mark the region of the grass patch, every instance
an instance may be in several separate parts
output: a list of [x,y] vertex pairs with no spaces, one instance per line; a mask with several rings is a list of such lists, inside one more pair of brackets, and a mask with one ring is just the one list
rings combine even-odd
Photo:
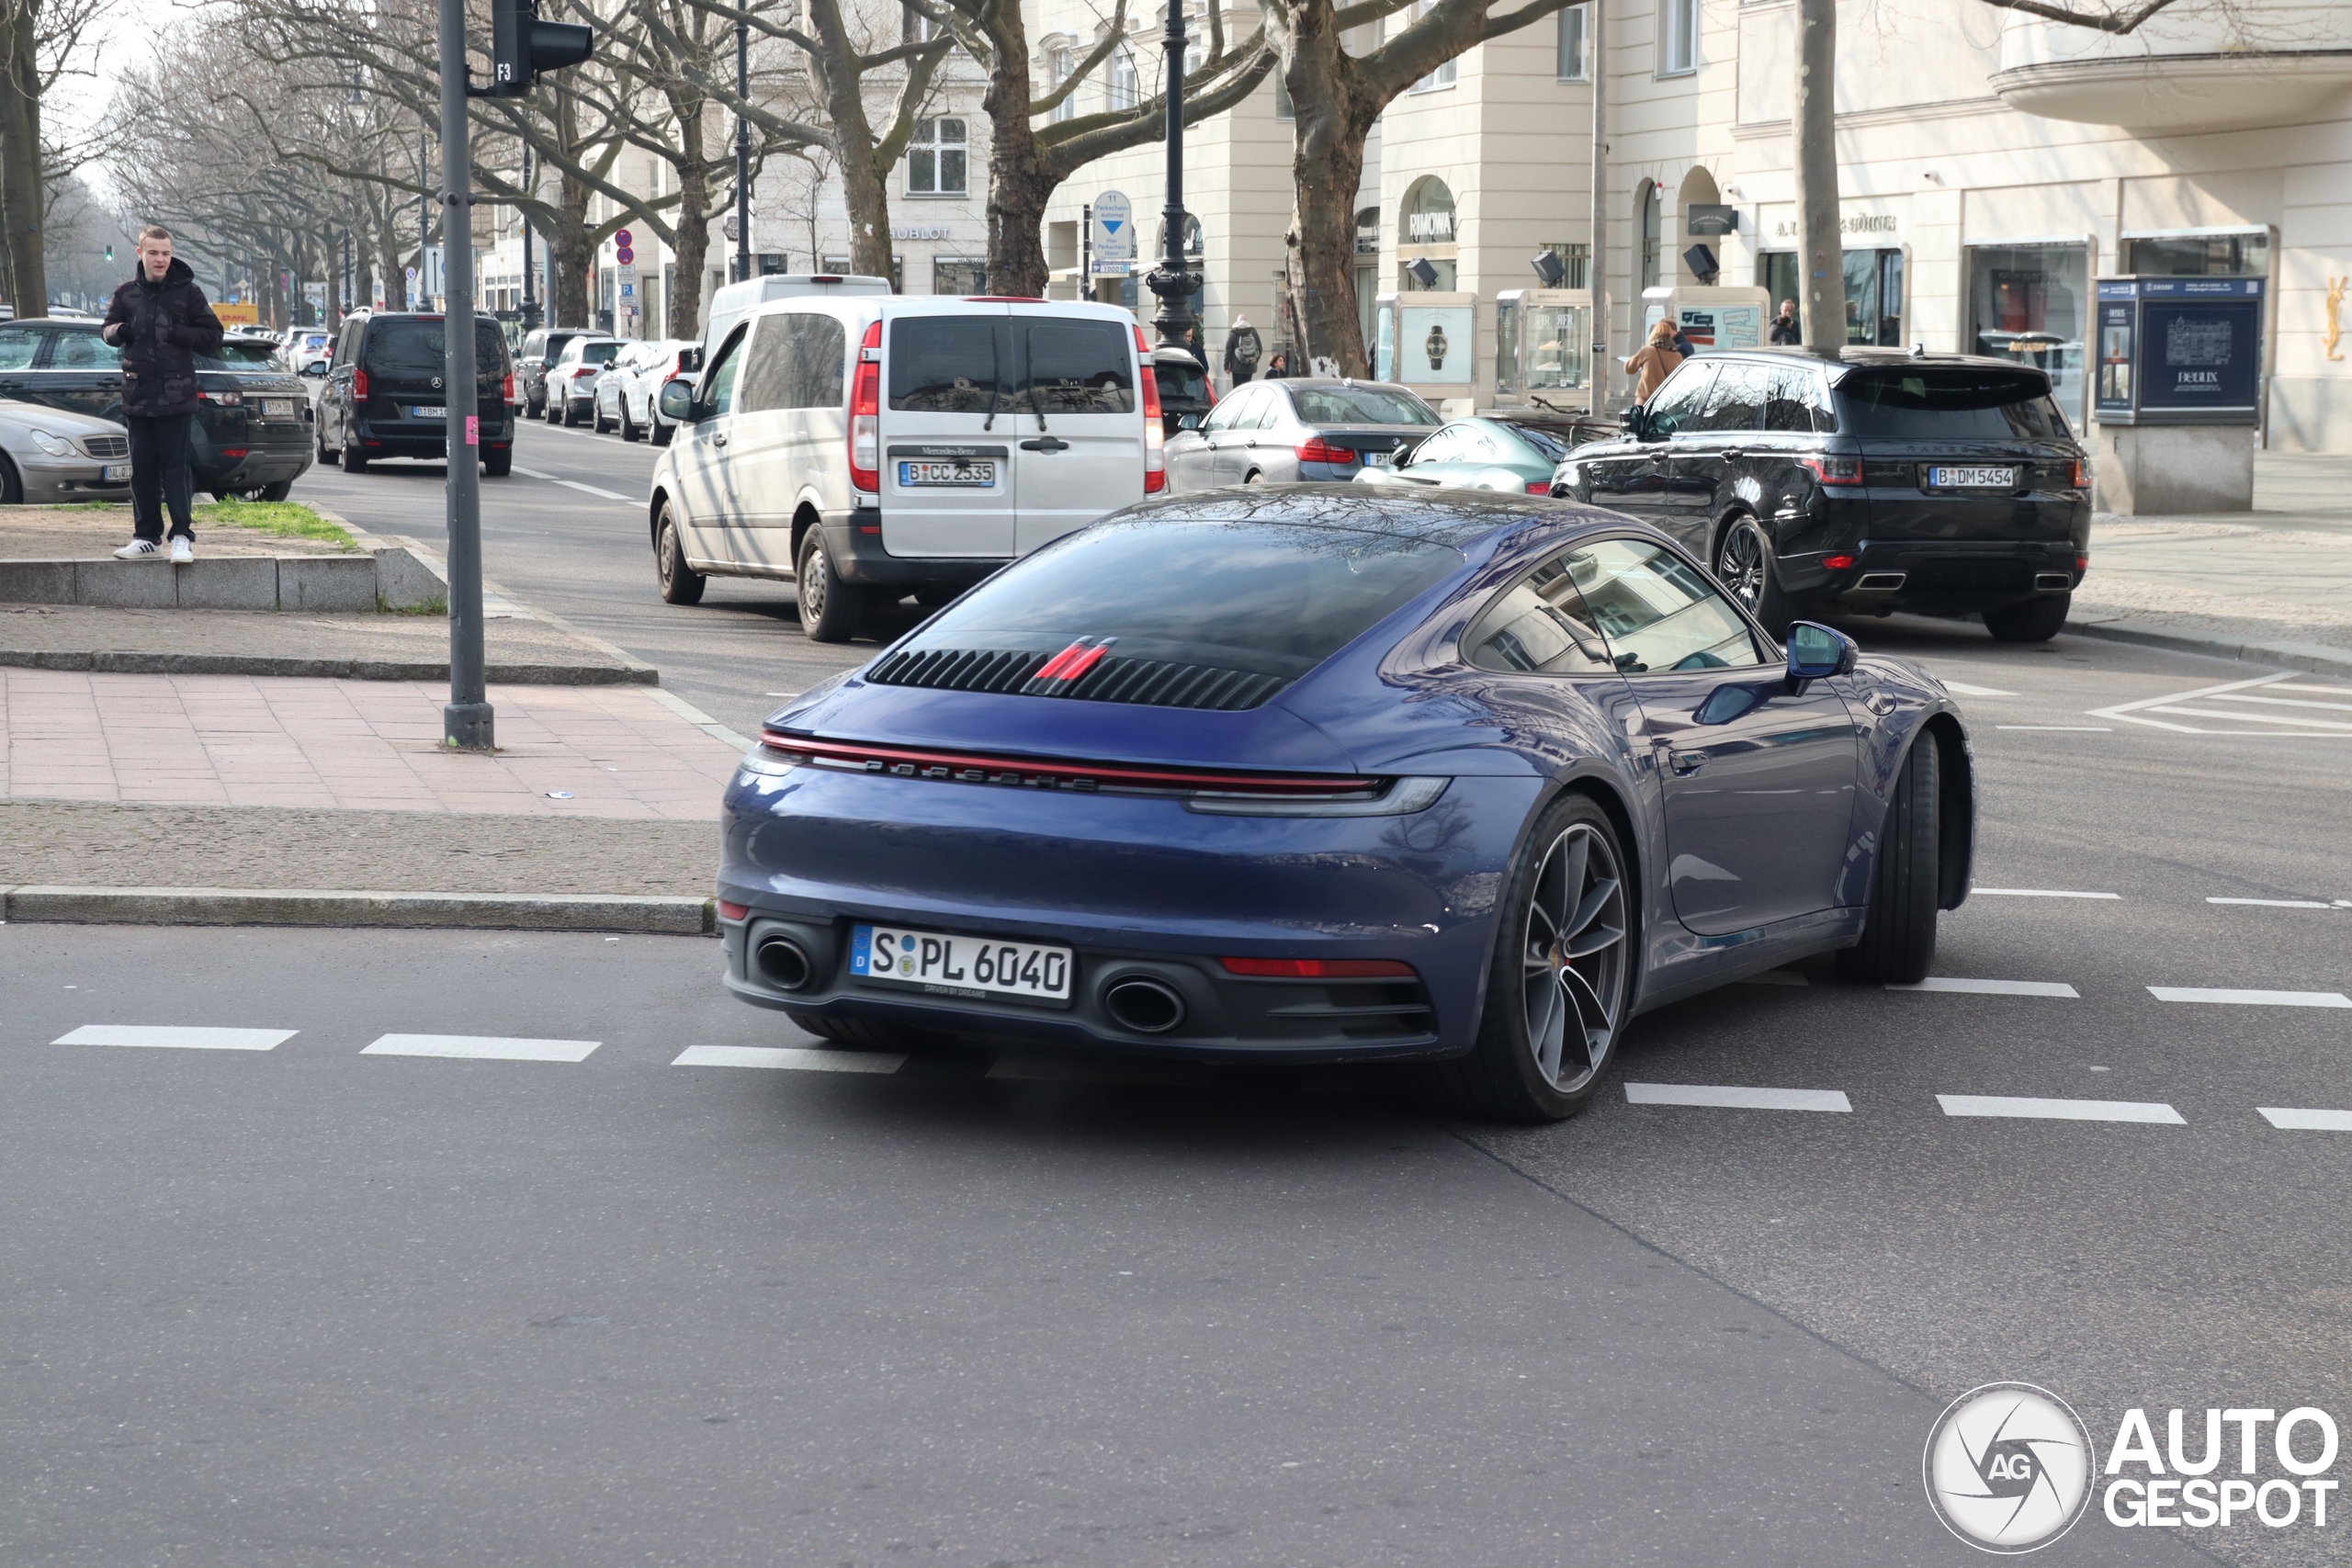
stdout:
[[403,606],[390,606],[379,602],[379,613],[405,616],[447,618],[448,614],[447,599],[436,597],[417,604]]
[[358,547],[345,528],[323,518],[308,506],[289,502],[274,502],[231,500],[198,504],[191,512],[196,523],[243,528],[285,537],[294,537],[335,545],[346,552],[357,552]]

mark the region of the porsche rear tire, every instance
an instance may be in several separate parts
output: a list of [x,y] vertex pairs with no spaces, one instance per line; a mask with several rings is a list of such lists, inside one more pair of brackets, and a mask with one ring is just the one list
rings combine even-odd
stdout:
[[1616,1052],[1634,990],[1635,892],[1615,827],[1592,797],[1571,792],[1546,809],[1517,857],[1498,903],[1502,925],[1494,946],[1476,1043],[1467,1055],[1435,1065],[1433,1087],[1444,1103],[1469,1116],[1520,1122],[1555,1122],[1575,1114],[1589,1102]]
[[1922,729],[1915,738],[1900,769],[1882,828],[1864,930],[1860,942],[1837,955],[1840,977],[1864,983],[1911,984],[1926,977],[1932,963],[1937,938],[1940,846],[1939,746],[1933,730]]

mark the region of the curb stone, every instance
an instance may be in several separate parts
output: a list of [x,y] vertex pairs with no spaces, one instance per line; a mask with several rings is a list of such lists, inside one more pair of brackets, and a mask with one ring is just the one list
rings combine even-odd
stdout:
[[2067,633],[2102,639],[2272,666],[2335,677],[2352,677],[2352,651],[2317,644],[2260,641],[2236,637],[2185,630],[2122,619],[2098,621],[2069,619],[2064,628]]
[[0,922],[204,925],[263,925],[365,928],[554,931],[675,935],[715,935],[715,906],[711,898],[660,896],[411,893],[387,891],[15,886],[0,888]]
[[[287,656],[175,653],[137,650],[92,650],[0,649],[0,667],[118,673],[190,675],[215,674],[446,682],[450,673],[447,662],[355,659],[310,659]],[[490,663],[484,674],[490,685],[658,685],[658,671],[633,661],[628,666]]]

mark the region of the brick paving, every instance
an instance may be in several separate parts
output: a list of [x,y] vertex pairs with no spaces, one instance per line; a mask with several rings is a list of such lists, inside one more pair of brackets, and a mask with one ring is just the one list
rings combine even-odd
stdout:
[[491,756],[450,752],[440,746],[445,687],[400,682],[113,674],[0,669],[0,797],[198,807],[263,807],[674,821],[715,821],[720,789],[731,773],[737,752],[636,687],[492,687],[501,750]]

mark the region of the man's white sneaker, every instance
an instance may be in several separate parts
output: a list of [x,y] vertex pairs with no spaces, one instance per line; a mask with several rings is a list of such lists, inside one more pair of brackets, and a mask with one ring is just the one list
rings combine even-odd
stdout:
[[195,559],[192,546],[192,540],[184,536],[173,537],[170,543],[170,559],[175,563],[190,563]]
[[114,552],[116,558],[130,560],[159,557],[163,553],[160,545],[155,541],[145,539],[135,539],[129,544]]

